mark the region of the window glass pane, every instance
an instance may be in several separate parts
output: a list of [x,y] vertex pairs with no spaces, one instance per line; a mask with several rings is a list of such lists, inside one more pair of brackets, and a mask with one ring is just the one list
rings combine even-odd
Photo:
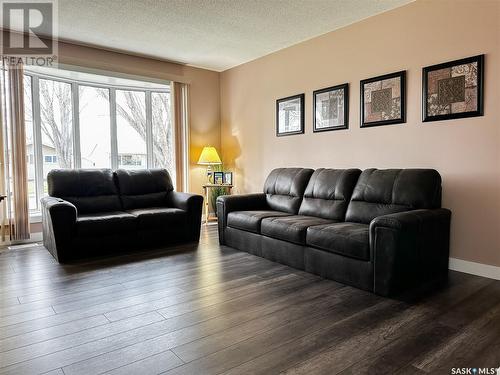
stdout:
[[41,126],[42,134],[43,176],[44,193],[47,193],[47,187],[46,178],[49,171],[56,168],[73,168],[72,125],[72,114],[71,85],[67,83],[44,79],[39,80]]
[[156,168],[166,168],[171,175],[173,181],[175,181],[175,170],[173,132],[172,128],[171,113],[170,93],[157,93],[153,92],[151,95],[152,109],[152,124],[153,146],[153,166]]
[[107,89],[88,86],[79,86],[79,108],[80,130],[80,142],[81,164],[81,168],[111,168],[111,162],[110,118],[109,95],[109,90]]
[[36,185],[35,164],[35,149],[33,133],[32,86],[32,80],[30,76],[24,75],[24,103],[26,150],[28,182],[28,206],[30,211],[36,211],[39,209]]
[[118,161],[118,168],[131,169],[147,168],[146,147],[146,125],[145,102],[145,93],[137,91],[128,91],[116,90],[117,129]]

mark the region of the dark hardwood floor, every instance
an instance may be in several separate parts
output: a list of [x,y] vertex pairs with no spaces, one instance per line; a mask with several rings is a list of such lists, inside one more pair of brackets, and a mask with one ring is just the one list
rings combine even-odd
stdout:
[[40,246],[0,252],[0,374],[164,374],[442,374],[450,374],[452,367],[500,367],[500,282],[451,271],[448,284],[413,292],[396,299],[387,299],[283,266],[249,254],[218,246],[216,226],[203,230],[201,244],[104,259],[62,267]]

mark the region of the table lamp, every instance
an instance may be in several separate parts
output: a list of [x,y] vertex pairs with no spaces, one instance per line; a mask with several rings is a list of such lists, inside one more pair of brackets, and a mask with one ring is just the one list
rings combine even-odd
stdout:
[[222,162],[219,156],[215,147],[211,146],[205,146],[202,151],[197,164],[202,165],[206,165],[207,167],[207,171],[208,181],[210,184],[210,177],[212,173],[211,168],[212,165],[218,165],[222,164]]

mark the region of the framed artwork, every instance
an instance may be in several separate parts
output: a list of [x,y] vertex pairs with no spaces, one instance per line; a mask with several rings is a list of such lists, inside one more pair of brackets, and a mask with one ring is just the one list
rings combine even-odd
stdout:
[[313,106],[314,110],[313,123],[313,131],[318,132],[343,129],[348,129],[348,105],[349,100],[348,83],[314,91],[313,94]]
[[223,172],[214,172],[214,184],[223,184],[224,174]]
[[426,122],[478,116],[483,116],[484,55],[476,56],[444,63],[423,68],[422,79],[422,85],[423,121]]
[[233,176],[232,172],[224,172],[224,176],[223,183],[225,184],[232,185],[233,183]]
[[298,94],[300,95],[291,96],[286,98],[278,99],[276,102],[276,135],[279,136],[291,135],[304,133],[304,94]]
[[366,127],[404,123],[406,120],[406,70],[394,73],[380,76],[360,81],[360,103],[361,127]]

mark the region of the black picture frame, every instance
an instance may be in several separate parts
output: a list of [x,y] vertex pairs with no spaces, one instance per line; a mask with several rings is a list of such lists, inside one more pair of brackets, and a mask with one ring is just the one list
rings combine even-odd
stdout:
[[[214,184],[221,185],[223,184],[224,178],[224,173],[222,172],[214,172]],[[219,178],[220,180],[220,182],[216,182],[218,181]]]
[[[313,91],[313,132],[323,132],[327,131],[349,129],[349,84],[347,83],[329,87]],[[344,104],[343,107],[343,125],[332,126],[319,128],[317,126],[317,114],[316,110],[317,102],[317,95],[333,91],[337,91],[342,89],[343,93]]]
[[[284,98],[278,99],[276,101],[276,135],[278,137],[291,135],[302,134],[304,133],[304,123],[305,115],[304,110],[305,94],[304,93],[295,95]],[[280,110],[280,104],[288,101],[292,101],[297,100],[298,98],[300,102],[299,107],[300,107],[299,122],[300,129],[295,131],[280,132],[279,114]]]
[[233,173],[231,172],[224,172],[223,183],[225,184],[232,185],[233,183]]
[[[422,68],[422,121],[425,122],[439,121],[472,117],[483,116],[484,114],[484,66],[485,54],[465,58],[446,62]],[[430,72],[443,69],[450,68],[460,65],[468,64],[477,62],[477,110],[472,111],[435,115],[428,115],[428,89],[429,81],[428,77]]]
[[[363,80],[360,81],[360,128],[379,126],[397,124],[401,124],[406,123],[406,70],[396,72],[375,77]],[[365,120],[365,113],[364,86],[367,84],[379,81],[388,80],[386,79],[400,78],[400,103],[401,101],[400,110],[400,117],[395,119],[383,120],[367,122]]]

